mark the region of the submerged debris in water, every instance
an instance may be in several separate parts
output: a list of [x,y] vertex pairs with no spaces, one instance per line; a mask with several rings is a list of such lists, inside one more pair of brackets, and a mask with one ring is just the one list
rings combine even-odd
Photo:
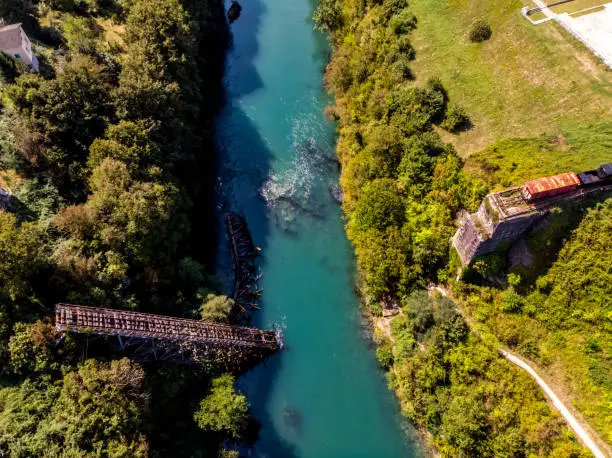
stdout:
[[235,20],[239,18],[242,9],[241,5],[237,2],[233,1],[229,9],[228,8],[227,16],[229,20],[230,23],[234,22]]
[[283,410],[283,415],[284,423],[286,427],[291,429],[297,433],[297,434],[301,434],[302,428],[302,420],[301,415],[296,407],[290,404],[286,404]]
[[338,204],[340,205],[342,204],[344,199],[344,195],[342,190],[340,186],[336,184],[330,186],[329,191],[331,195]]

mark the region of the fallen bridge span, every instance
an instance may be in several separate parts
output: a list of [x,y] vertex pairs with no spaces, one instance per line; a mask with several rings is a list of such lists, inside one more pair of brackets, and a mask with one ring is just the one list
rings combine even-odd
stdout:
[[239,350],[244,353],[264,355],[281,349],[281,339],[275,332],[240,326],[223,325],[195,320],[113,309],[66,304],[57,304],[55,308],[55,327],[58,332],[74,332],[117,337],[122,351],[131,348],[139,360],[164,360],[176,362],[190,362],[203,358],[213,349]]

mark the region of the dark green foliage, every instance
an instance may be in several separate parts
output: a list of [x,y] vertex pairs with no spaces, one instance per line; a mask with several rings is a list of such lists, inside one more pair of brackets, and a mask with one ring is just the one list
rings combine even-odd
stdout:
[[376,356],[378,361],[382,368],[387,370],[390,369],[393,364],[393,350],[391,346],[381,346],[383,345],[377,347],[376,352]]
[[404,10],[399,13],[394,15],[389,21],[389,25],[394,32],[399,35],[407,33],[415,28],[417,22],[416,17],[407,10]]
[[447,111],[444,119],[441,125],[442,128],[450,132],[455,133],[468,129],[471,125],[470,119],[466,111],[462,107],[455,105],[451,105]]
[[42,81],[31,75],[25,75],[19,78],[14,86],[8,87],[7,94],[16,111],[22,116],[24,126],[18,141],[21,152],[37,171],[44,167],[40,174],[51,177],[58,187],[68,195],[73,195],[83,192],[84,164],[87,159],[88,148],[95,138],[103,133],[108,118],[111,114],[108,79],[100,67],[90,59],[80,55],[69,62],[65,62],[59,70],[56,79]]
[[19,63],[12,57],[1,51],[0,52],[0,84],[14,83],[15,79],[21,72],[19,67]]
[[70,12],[74,11],[78,4],[78,0],[49,0],[48,3],[50,8],[57,10],[66,12]]
[[69,452],[75,456],[87,454],[101,455],[146,456],[147,446],[144,438],[139,432],[142,420],[142,410],[145,398],[141,390],[145,371],[139,366],[125,359],[106,364],[89,360],[76,371],[67,373],[57,385],[27,381],[17,388],[5,388],[0,391],[0,449],[12,456],[46,456]]
[[483,443],[488,434],[486,416],[482,408],[482,400],[477,399],[473,394],[469,395],[457,395],[453,397],[449,405],[446,409],[441,419],[442,426],[439,434],[446,439],[447,447],[458,451],[458,456],[484,456]]
[[599,343],[595,337],[591,336],[585,341],[584,348],[585,346],[585,352],[588,354],[592,354],[601,352],[601,347]]
[[[0,1],[0,11],[6,19],[28,15],[34,31],[31,36],[47,45],[63,45],[61,50],[45,47],[42,74],[22,74],[9,57],[0,55],[4,107],[0,116],[0,184],[12,188],[11,213],[0,210],[0,359],[2,375],[17,385],[0,390],[0,456],[167,456],[170,449],[178,456],[215,456],[222,441],[235,438],[246,417],[246,402],[242,396],[244,410],[218,410],[236,421],[230,425],[221,417],[203,432],[194,421],[192,407],[204,394],[208,381],[228,367],[214,362],[197,367],[169,368],[160,364],[142,367],[127,360],[119,360],[106,343],[83,336],[59,338],[49,320],[53,304],[61,301],[195,317],[201,305],[206,319],[227,322],[231,301],[222,296],[206,296],[210,286],[202,260],[205,248],[196,251],[191,244],[192,211],[202,188],[208,188],[212,159],[211,122],[218,106],[226,27],[223,4],[217,0],[203,2],[171,0],[52,0],[40,9],[52,24],[42,30],[37,24],[37,11],[30,2]],[[224,385],[212,394],[211,400],[225,397]],[[49,29],[64,34],[49,43]],[[112,18],[102,22],[94,15]]]
[[419,291],[404,299],[406,316],[394,318],[391,327],[395,345],[392,382],[400,397],[403,409],[411,419],[431,432],[438,452],[445,457],[468,457],[472,456],[493,457],[503,456],[512,457],[543,453],[547,456],[579,456],[580,448],[578,444],[564,438],[562,425],[546,406],[546,402],[539,394],[533,382],[527,375],[512,367],[500,357],[496,351],[474,336],[469,336],[466,324],[453,303],[448,298],[437,295],[431,296],[425,291]]
[[471,312],[506,345],[542,366],[550,366],[552,370],[566,378],[575,403],[592,426],[605,436],[608,428],[604,419],[610,413],[609,398],[612,387],[607,381],[612,370],[610,355],[611,316],[612,276],[611,253],[612,198],[601,201],[604,196],[599,194],[597,204],[584,199],[576,205],[566,205],[552,211],[548,218],[546,227],[528,235],[527,242],[531,253],[536,256],[534,264],[508,276],[509,286],[505,288],[464,285],[456,288]]
[[401,198],[397,192],[396,185],[393,180],[383,179],[378,179],[365,186],[362,194],[356,206],[354,220],[354,224],[357,229],[361,231],[366,231],[370,229],[383,230],[389,226],[401,226],[403,222],[405,209]]
[[424,290],[417,290],[409,296],[403,299],[402,303],[404,307],[405,313],[412,331],[417,336],[423,335],[434,323],[434,316],[431,298],[429,296],[428,292]]
[[402,13],[402,11],[408,7],[408,3],[407,0],[384,0],[382,3],[383,12],[383,16],[387,19],[389,19],[395,15]]
[[325,32],[333,32],[339,29],[342,25],[342,3],[337,0],[320,0],[316,9],[313,15],[315,25],[315,29]]
[[[346,198],[345,207],[349,216],[348,232],[354,243],[369,294],[377,298],[389,293],[409,291],[412,284],[434,277],[448,255],[448,243],[453,226],[453,213],[464,205],[471,206],[481,194],[481,189],[475,194],[469,181],[460,172],[463,163],[430,129],[444,118],[448,97],[440,82],[432,79],[422,88],[405,82],[410,76],[409,60],[415,56],[407,31],[396,28],[397,34],[390,28],[382,34],[375,33],[370,22],[365,21],[356,28],[356,36],[343,45],[336,45],[335,55],[328,68],[327,81],[333,91],[340,96],[335,112],[339,119],[341,135],[337,151],[344,166],[342,183]],[[406,3],[399,1],[385,1],[382,9],[371,10],[382,15],[392,11],[388,18],[393,27],[406,23],[414,26],[414,19],[405,11]],[[361,43],[357,47],[347,43]]]
[[472,25],[469,33],[469,37],[470,41],[479,43],[488,40],[492,35],[492,29],[490,25],[484,20],[476,20]]
[[4,18],[6,22],[11,23],[17,21],[23,21],[27,14],[32,10],[34,6],[34,2],[31,0],[3,0],[0,3],[0,18]]
[[[367,1],[344,3],[342,28],[333,32],[334,55],[327,69],[326,81],[337,101],[333,109],[339,132],[337,151],[342,165],[342,182],[348,234],[354,245],[363,282],[362,291],[372,313],[379,314],[383,304],[402,298],[402,314],[395,317],[391,324],[393,352],[385,345],[376,353],[382,367],[392,366],[390,383],[401,399],[402,410],[416,423],[430,432],[438,451],[445,457],[463,457],[580,456],[580,448],[549,408],[531,379],[501,358],[496,350],[472,334],[454,303],[446,297],[413,291],[431,282],[455,278],[456,269],[448,267],[449,241],[456,229],[453,219],[461,208],[476,209],[489,189],[485,181],[470,180],[463,172],[463,160],[433,132],[434,124],[453,131],[469,127],[469,121],[462,110],[449,104],[449,97],[439,80],[429,80],[424,87],[411,83],[409,64],[415,53],[410,41],[410,30],[415,24],[404,0]],[[500,275],[506,266],[506,254],[502,251],[478,260],[466,273],[481,282]],[[525,282],[520,281],[505,303],[516,317],[527,308],[538,314],[536,302],[523,304],[521,292]],[[492,297],[482,299],[484,315],[502,309],[502,302],[491,305]],[[539,357],[537,341],[525,339],[524,351]],[[518,343],[515,333],[522,332],[518,326],[507,332],[508,339]]]

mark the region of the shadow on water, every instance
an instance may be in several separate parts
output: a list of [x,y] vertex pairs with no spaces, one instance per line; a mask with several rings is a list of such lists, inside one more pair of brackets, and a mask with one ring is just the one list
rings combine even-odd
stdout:
[[[260,0],[251,0],[244,7],[240,18],[231,25],[233,39],[227,61],[224,82],[226,91],[224,105],[216,123],[218,157],[216,195],[219,242],[217,249],[217,274],[229,293],[231,286],[232,259],[222,215],[232,210],[246,219],[256,245],[260,247],[265,255],[270,222],[266,204],[259,194],[269,176],[272,154],[253,123],[240,107],[241,98],[262,88],[263,84],[253,62],[258,53],[259,47],[257,36],[261,18],[265,12],[265,5]],[[282,353],[270,358],[257,369],[261,375],[256,387],[246,386],[243,380],[239,381],[241,391],[246,392],[257,420],[266,431],[265,450],[274,450],[274,456],[290,458],[296,456],[293,448],[275,430],[271,419],[266,416],[264,407],[269,394],[268,386],[265,381],[274,380],[274,376],[282,363]],[[256,391],[256,398],[251,395]]]

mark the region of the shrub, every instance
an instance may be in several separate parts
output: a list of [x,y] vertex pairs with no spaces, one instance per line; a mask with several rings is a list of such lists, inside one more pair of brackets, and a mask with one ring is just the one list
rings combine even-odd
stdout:
[[233,386],[234,382],[234,378],[229,374],[225,374],[213,380],[211,393],[200,402],[199,409],[194,413],[194,418],[199,427],[206,431],[222,433],[234,438],[238,438],[246,426],[248,415],[248,405],[245,396],[236,392]]
[[315,29],[319,30],[326,33],[332,32],[338,29],[342,26],[342,11],[341,4],[335,0],[322,0],[313,15],[315,25]]
[[393,358],[393,351],[391,346],[386,345],[384,346],[380,346],[376,351],[376,356],[378,361],[380,365],[383,369],[388,370],[392,366],[394,361]]
[[523,299],[515,290],[513,286],[510,286],[505,292],[503,296],[503,300],[502,309],[505,312],[518,312],[522,309],[523,303]]
[[584,346],[585,353],[590,354],[592,354],[597,353],[601,351],[601,347],[599,343],[595,337],[591,336],[585,341]]
[[471,122],[467,113],[463,108],[459,106],[454,105],[448,108],[445,118],[441,124],[442,128],[452,133],[460,132],[461,131],[466,130],[471,126]]
[[230,320],[230,315],[234,304],[233,300],[225,296],[221,295],[208,294],[201,303],[200,310],[201,316],[203,321],[228,324]]
[[409,64],[410,58],[402,54],[398,59],[398,60],[393,63],[391,69],[391,75],[394,82],[403,82],[401,81],[412,79],[413,75]]
[[402,10],[399,14],[395,14],[389,21],[389,25],[395,34],[399,35],[407,33],[415,28],[416,28],[417,19],[414,15],[406,10]]
[[404,205],[401,197],[393,180],[387,179],[380,179],[367,184],[364,188],[355,210],[353,220],[353,224],[363,231],[372,228],[382,231],[389,226],[401,226],[404,220]]
[[469,37],[470,41],[479,43],[488,40],[492,34],[492,30],[490,25],[486,21],[482,20],[477,20],[472,26],[469,33]]
[[386,19],[390,19],[393,16],[399,13],[403,10],[409,6],[407,0],[383,0],[383,14]]
[[0,52],[0,84],[5,83],[13,83],[15,79],[20,73],[20,69],[18,65],[18,61],[1,51]]
[[91,53],[95,51],[96,47],[96,40],[100,34],[99,28],[91,18],[86,18],[67,15],[63,22],[63,30],[65,39],[69,48],[74,51],[84,53]]
[[412,331],[416,334],[422,334],[430,328],[434,323],[434,317],[431,297],[426,290],[419,290],[414,292],[409,296],[404,298],[402,302],[405,306],[404,310],[409,321]]

